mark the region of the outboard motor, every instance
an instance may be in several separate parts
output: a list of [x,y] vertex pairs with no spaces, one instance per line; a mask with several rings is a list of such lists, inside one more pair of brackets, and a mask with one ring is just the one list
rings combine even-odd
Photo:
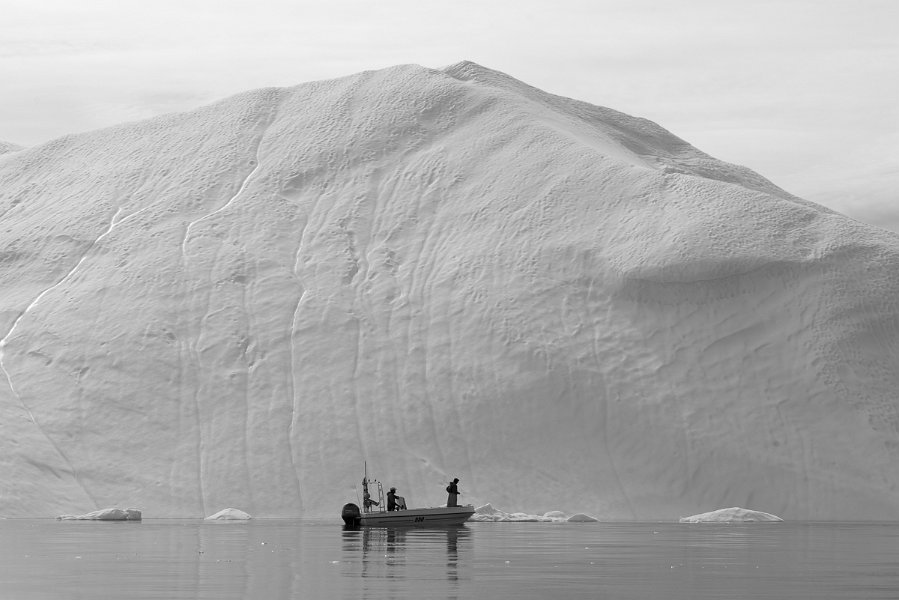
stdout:
[[341,515],[346,527],[351,528],[358,528],[361,523],[361,512],[358,506],[353,503],[348,503],[343,506]]

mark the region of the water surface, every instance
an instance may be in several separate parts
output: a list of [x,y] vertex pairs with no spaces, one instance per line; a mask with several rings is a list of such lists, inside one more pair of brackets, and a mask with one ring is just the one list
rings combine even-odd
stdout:
[[899,598],[899,523],[763,523],[736,525],[656,523],[470,523],[454,529],[366,530],[344,531],[336,521],[272,520],[210,523],[198,520],[149,520],[122,523],[0,519],[0,598],[14,600],[72,598],[164,599],[393,598],[481,598],[502,599],[555,598],[664,599],[668,600],[788,598],[851,599]]

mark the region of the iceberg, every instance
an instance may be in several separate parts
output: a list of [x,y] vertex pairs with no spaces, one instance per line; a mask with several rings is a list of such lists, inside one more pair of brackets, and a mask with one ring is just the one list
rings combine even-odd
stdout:
[[238,509],[232,508],[226,508],[204,518],[207,520],[250,520],[252,517],[247,513]]
[[490,522],[599,522],[596,518],[583,513],[577,513],[570,515],[562,511],[550,511],[540,515],[517,512],[510,513],[497,509],[489,503],[476,508],[474,514],[469,520],[473,521]]
[[780,522],[784,520],[779,517],[768,513],[740,508],[741,507],[732,507],[681,518],[679,523],[737,523],[760,522]]
[[490,522],[526,522],[553,521],[552,517],[546,517],[519,512],[513,513],[508,513],[501,510],[497,509],[489,503],[476,508],[475,512],[469,520],[471,521]]
[[138,521],[142,520],[142,514],[140,510],[133,508],[122,509],[116,508],[107,508],[80,515],[59,515],[56,520],[85,520],[108,521]]
[[567,518],[567,522],[598,522],[599,520],[592,516],[582,513],[577,513],[572,515]]
[[158,517],[204,518],[224,506],[238,505],[257,517],[331,517],[357,496],[363,461],[382,466],[381,475],[422,506],[443,504],[445,482],[460,475],[464,502],[515,508],[497,519],[551,520],[530,507],[596,515],[603,520],[674,520],[709,506],[758,505],[790,519],[894,518],[899,510],[899,405],[899,237],[790,194],[756,172],[715,159],[652,121],[540,90],[505,74],[468,61],[438,69],[404,65],[290,87],[253,90],[189,111],[67,136],[0,156],[0,466],[9,485],[0,496],[0,515],[18,517],[59,515],[74,506],[135,505]]

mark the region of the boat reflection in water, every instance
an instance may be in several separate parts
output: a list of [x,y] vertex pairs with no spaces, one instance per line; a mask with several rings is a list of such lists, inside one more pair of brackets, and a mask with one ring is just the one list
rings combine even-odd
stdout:
[[365,591],[373,594],[386,593],[386,597],[400,590],[391,586],[390,581],[405,580],[403,590],[416,592],[421,597],[427,596],[438,590],[447,597],[461,597],[471,582],[471,569],[473,549],[473,540],[470,529],[464,525],[436,528],[421,528],[367,527],[343,530],[342,562],[345,577],[360,577],[366,581],[359,583]]

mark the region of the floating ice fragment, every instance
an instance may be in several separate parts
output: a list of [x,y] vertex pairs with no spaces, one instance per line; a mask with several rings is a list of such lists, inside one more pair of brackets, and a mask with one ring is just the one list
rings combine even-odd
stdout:
[[214,514],[206,517],[204,520],[250,520],[252,517],[247,513],[235,508],[225,508]]
[[500,522],[525,522],[552,521],[552,519],[536,515],[532,515],[520,512],[514,513],[508,513],[497,509],[488,503],[476,509],[470,520],[475,521]]
[[89,520],[112,521],[138,521],[142,520],[142,514],[140,510],[133,508],[122,509],[116,508],[107,508],[80,515],[59,515],[56,520]]
[[732,507],[686,517],[680,519],[679,523],[735,523],[758,522],[780,522],[784,519],[768,513],[735,507]]
[[569,522],[598,522],[598,519],[588,515],[582,513],[578,513],[571,516],[566,520]]
[[470,518],[471,521],[492,522],[595,522],[598,520],[593,517],[580,513],[571,516],[561,511],[551,511],[547,512],[542,515],[537,515],[520,512],[510,513],[497,509],[488,503],[480,507],[476,508],[474,515]]

